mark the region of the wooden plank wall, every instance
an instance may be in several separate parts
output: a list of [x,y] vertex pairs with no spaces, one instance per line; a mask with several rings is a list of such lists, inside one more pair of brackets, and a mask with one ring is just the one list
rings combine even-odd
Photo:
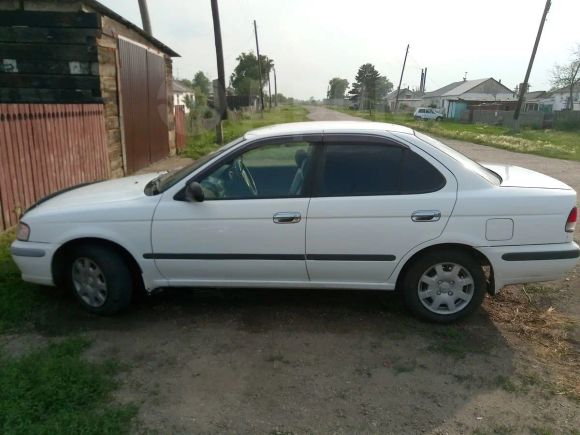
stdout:
[[80,183],[108,179],[110,175],[103,104],[0,104],[0,231],[15,225],[24,210],[46,195]]
[[101,21],[98,13],[33,11],[13,10],[0,12],[0,103],[93,103],[102,102],[99,75],[98,52],[96,40],[101,35]]

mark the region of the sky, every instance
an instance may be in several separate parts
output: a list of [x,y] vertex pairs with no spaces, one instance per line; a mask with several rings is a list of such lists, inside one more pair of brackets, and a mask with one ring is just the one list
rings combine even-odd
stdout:
[[[301,99],[325,97],[329,80],[334,77],[345,78],[352,82],[360,65],[370,62],[396,86],[399,79],[406,46],[410,46],[402,87],[418,87],[421,68],[428,68],[426,90],[431,91],[463,78],[466,72],[468,79],[493,77],[512,89],[523,80],[544,6],[544,0],[250,0],[219,0],[226,79],[227,83],[236,63],[236,57],[242,52],[255,51],[253,20],[257,21],[261,53],[273,59],[276,66],[279,93]],[[174,59],[174,76],[191,79],[198,70],[204,71],[212,80],[217,77],[215,48],[210,0],[148,0],[149,9],[154,36],[180,54],[181,58]],[[551,71],[555,63],[566,63],[570,58],[572,49],[580,42],[580,0],[553,0],[530,78],[531,91],[550,89]],[[137,25],[141,25],[137,0],[99,0],[104,4]]]

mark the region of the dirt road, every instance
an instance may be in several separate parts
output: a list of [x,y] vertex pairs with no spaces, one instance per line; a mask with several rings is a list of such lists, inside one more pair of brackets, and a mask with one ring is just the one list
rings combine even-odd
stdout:
[[[123,316],[107,319],[81,314],[68,299],[54,297],[60,309],[44,322],[52,327],[54,334],[82,332],[95,339],[90,358],[116,357],[127,366],[118,400],[140,403],[139,422],[136,432],[171,433],[324,434],[328,433],[443,434],[575,433],[580,426],[579,403],[571,398],[578,353],[565,340],[568,329],[558,329],[557,311],[578,305],[579,281],[577,272],[554,286],[528,288],[531,304],[520,288],[511,288],[496,300],[487,300],[480,312],[466,323],[445,327],[423,323],[411,318],[395,297],[384,298],[380,293],[355,291],[215,290],[173,290],[141,301]],[[478,159],[511,162],[553,174],[580,190],[580,164],[513,153],[454,141],[452,145]],[[315,119],[344,119],[348,116],[317,107],[310,114]],[[554,300],[559,303],[555,312],[547,310]]]

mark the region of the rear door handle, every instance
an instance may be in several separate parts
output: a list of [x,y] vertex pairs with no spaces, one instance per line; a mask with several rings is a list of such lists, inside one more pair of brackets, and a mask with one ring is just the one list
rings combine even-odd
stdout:
[[297,223],[301,221],[301,214],[298,212],[278,212],[273,215],[273,222],[279,224],[286,224]]
[[441,216],[441,212],[437,210],[419,210],[412,213],[411,218],[414,222],[434,222],[440,220]]

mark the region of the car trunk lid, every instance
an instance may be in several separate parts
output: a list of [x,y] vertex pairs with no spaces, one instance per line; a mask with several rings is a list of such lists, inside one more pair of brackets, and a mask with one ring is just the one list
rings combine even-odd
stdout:
[[490,164],[483,163],[482,166],[483,166],[499,175],[502,180],[500,187],[536,188],[541,189],[550,189],[573,190],[570,186],[556,179],[541,173],[517,166],[508,165]]

